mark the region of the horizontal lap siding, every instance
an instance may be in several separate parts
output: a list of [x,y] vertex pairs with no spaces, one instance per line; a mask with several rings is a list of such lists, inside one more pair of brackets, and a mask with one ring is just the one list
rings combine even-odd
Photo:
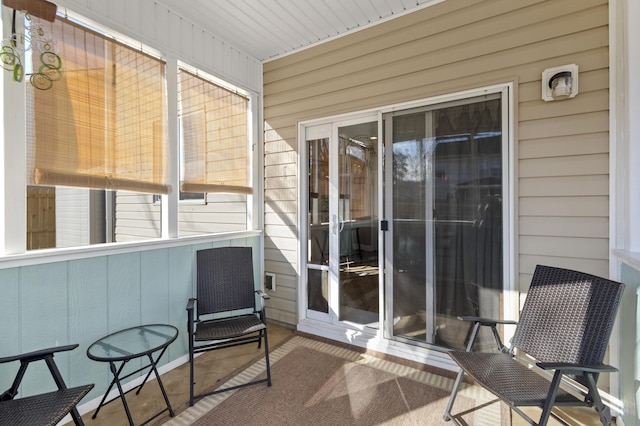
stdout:
[[[522,289],[526,289],[536,263],[561,265],[607,276],[608,269],[608,3],[602,0],[571,1],[502,0],[482,1],[448,0],[436,5],[292,55],[266,63],[264,67],[265,141],[265,260],[266,270],[278,273],[278,282],[285,281],[294,289],[297,283],[298,266],[293,252],[297,246],[296,234],[291,232],[297,222],[298,162],[303,154],[297,152],[297,122],[382,106],[503,82],[515,82],[515,132],[516,200],[511,200],[516,209],[516,260]],[[572,100],[548,103],[541,100],[541,74],[543,69],[571,63],[580,65],[580,94]]]
[[[236,194],[223,194],[213,193],[207,195],[207,202],[189,201],[179,202],[178,211],[178,228],[180,236],[196,235],[221,232],[242,231],[247,229],[247,218],[245,196]],[[161,216],[159,203],[153,203],[153,196],[149,194],[138,194],[118,191],[116,205],[116,218],[115,235],[116,241],[136,241],[153,238],[159,238],[161,234]]]
[[296,134],[297,130],[294,122],[276,131],[270,127],[269,123],[265,123],[264,170],[264,189],[265,211],[264,223],[265,239],[265,271],[276,274],[276,291],[271,293],[268,316],[272,319],[289,324],[296,324],[297,284],[297,236],[297,169]]

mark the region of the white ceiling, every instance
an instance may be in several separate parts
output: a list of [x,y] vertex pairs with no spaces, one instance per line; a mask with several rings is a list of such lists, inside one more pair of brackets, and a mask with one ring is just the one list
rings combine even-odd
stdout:
[[260,61],[268,61],[307,47],[350,33],[428,6],[444,0],[156,0],[161,4],[209,31],[216,37]]

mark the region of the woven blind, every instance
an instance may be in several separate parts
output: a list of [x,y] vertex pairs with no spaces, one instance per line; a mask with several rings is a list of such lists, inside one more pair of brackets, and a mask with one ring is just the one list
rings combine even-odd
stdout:
[[252,189],[249,183],[248,166],[249,162],[248,151],[248,99],[181,69],[180,74],[179,113],[181,122],[182,142],[182,174],[181,191],[186,192],[221,192],[250,194]]
[[[62,62],[62,79],[53,82],[50,89],[40,90],[28,84],[28,114],[33,114],[27,120],[34,127],[28,132],[29,146],[30,184],[134,191],[148,193],[168,193],[166,116],[165,111],[165,66],[164,62],[58,17],[54,23],[38,22],[55,42]],[[34,61],[41,53],[41,46],[33,45]]]

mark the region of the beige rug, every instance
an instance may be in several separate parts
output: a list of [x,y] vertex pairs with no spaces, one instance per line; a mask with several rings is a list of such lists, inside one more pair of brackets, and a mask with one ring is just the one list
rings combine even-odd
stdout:
[[[299,336],[295,336],[271,352],[272,387],[261,384],[206,397],[167,422],[166,426],[203,425],[426,425],[451,424],[441,419],[448,399],[453,379],[327,343]],[[492,400],[491,395],[474,386],[463,386],[457,397],[454,412],[459,413]],[[500,425],[500,405],[493,403],[480,410],[463,415],[462,420],[471,425]],[[224,387],[239,384],[266,373],[263,358],[229,380]]]

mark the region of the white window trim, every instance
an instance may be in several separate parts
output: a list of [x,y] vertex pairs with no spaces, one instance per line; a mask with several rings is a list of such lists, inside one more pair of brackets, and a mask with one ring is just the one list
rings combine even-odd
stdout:
[[[0,239],[1,243],[0,254],[15,254],[24,253],[26,249],[26,148],[25,143],[18,143],[26,140],[26,127],[24,110],[26,105],[24,84],[18,84],[12,80],[11,73],[2,71],[2,75],[0,91],[3,95],[1,105],[2,110],[0,116],[3,123],[2,142],[2,163],[0,199]],[[3,37],[10,32],[11,12],[9,8],[3,7],[1,25]]]
[[[102,252],[120,251],[117,247],[121,245],[126,252],[132,247],[155,247],[159,240],[147,240],[134,243],[106,243],[68,248],[58,248],[30,251],[26,251],[26,146],[26,117],[25,84],[18,84],[12,80],[11,73],[3,72],[0,81],[0,92],[4,94],[0,107],[0,116],[4,125],[0,135],[0,164],[3,168],[0,177],[0,268],[24,260],[29,264],[44,256],[57,257],[58,252],[63,259],[82,257],[80,251],[95,256]],[[250,155],[249,177],[254,193],[246,197],[247,231],[219,234],[223,236],[242,234],[252,235],[262,228],[263,199],[261,182],[257,179],[259,167],[262,163],[261,128],[260,94],[232,84],[202,70],[181,62],[173,56],[167,56],[155,50],[81,16],[65,11],[66,16],[129,45],[158,57],[166,62],[167,107],[169,143],[168,154],[171,160],[168,171],[171,189],[169,194],[164,195],[161,209],[162,221],[162,235],[159,241],[178,239],[179,171],[179,141],[177,123],[178,112],[177,105],[178,67],[189,69],[228,89],[245,96],[249,99],[248,112],[248,151]],[[4,35],[10,30],[11,12],[10,8],[2,8],[0,27]],[[205,239],[217,238],[217,234],[200,236]],[[11,259],[5,259],[7,255],[12,255]]]
[[[640,271],[640,169],[636,164],[640,156],[640,70],[640,28],[635,24],[640,17],[640,4],[635,0],[611,0],[609,4],[609,135],[609,247],[611,252],[609,262],[609,275],[611,279],[621,280],[621,264],[625,263]],[[613,365],[620,365],[620,325],[617,320],[610,341],[610,356]],[[610,379],[610,388],[614,397],[619,397],[620,383],[619,375],[613,374]]]
[[637,118],[640,114],[640,28],[633,23],[640,17],[640,4],[633,0],[614,0],[609,3],[610,13],[610,130],[610,246],[612,252],[612,260],[610,264],[610,276],[614,279],[619,279],[620,270],[617,261],[623,261],[640,270],[640,174],[640,170],[635,164],[640,156],[640,122]]

